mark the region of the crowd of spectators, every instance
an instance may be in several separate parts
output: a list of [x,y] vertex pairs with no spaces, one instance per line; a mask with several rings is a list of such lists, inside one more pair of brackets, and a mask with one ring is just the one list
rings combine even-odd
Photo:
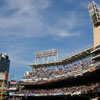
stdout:
[[5,87],[2,87],[2,81],[0,81],[0,94],[2,89],[3,88],[3,92],[5,93],[8,88],[8,85],[5,81],[4,86]]
[[91,93],[89,94],[93,93],[97,93],[98,92],[98,88],[100,88],[100,83],[93,83],[91,84],[78,86],[68,87],[59,88],[49,89],[33,89],[35,88],[31,89],[33,88],[29,89],[26,89],[24,88],[21,90],[13,92],[15,97],[17,98],[12,97],[14,98],[10,98],[7,100],[21,100],[21,98],[19,97],[24,96],[31,96],[29,95],[33,96],[31,95],[37,96],[41,96],[56,95],[60,95],[58,94],[63,95],[72,95],[70,96],[77,95],[85,95]]
[[18,98],[13,97],[15,98],[9,98],[6,100],[21,100],[23,99],[18,97]]
[[14,94],[47,94],[60,93],[69,94],[79,92],[82,94],[82,93],[86,94],[88,91],[93,90],[99,87],[100,87],[100,84],[98,83],[94,83],[96,84],[84,85],[80,86],[66,87],[61,88],[49,89],[23,89],[20,91],[18,91]]
[[65,77],[69,77],[75,74],[72,73],[79,71],[80,70],[86,70],[84,69],[89,68],[89,65],[94,61],[90,60],[87,60],[89,61],[85,61],[80,64],[79,62],[79,64],[69,65],[69,66],[65,68],[63,67],[59,69],[59,68],[54,69],[50,69],[44,68],[46,69],[40,69],[31,71],[28,75],[25,75],[22,79],[22,81],[27,82],[35,82],[39,81],[50,80],[58,78],[64,76]]

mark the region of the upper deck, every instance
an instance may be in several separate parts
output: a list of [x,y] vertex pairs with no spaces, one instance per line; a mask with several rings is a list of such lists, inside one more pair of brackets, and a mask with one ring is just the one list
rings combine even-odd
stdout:
[[37,68],[38,67],[46,67],[53,66],[57,66],[64,65],[62,66],[72,63],[81,59],[83,59],[87,57],[91,56],[91,51],[93,50],[93,46],[88,46],[72,54],[71,55],[71,56],[66,57],[55,62],[46,63],[36,64],[32,64],[29,66]]

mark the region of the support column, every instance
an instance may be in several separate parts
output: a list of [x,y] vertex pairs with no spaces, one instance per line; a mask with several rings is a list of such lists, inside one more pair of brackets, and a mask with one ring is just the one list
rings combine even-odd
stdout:
[[82,58],[80,61],[80,68],[82,69],[83,68],[82,63]]
[[94,26],[93,30],[94,32],[94,47],[95,47],[99,45],[100,45],[100,26],[96,27]]

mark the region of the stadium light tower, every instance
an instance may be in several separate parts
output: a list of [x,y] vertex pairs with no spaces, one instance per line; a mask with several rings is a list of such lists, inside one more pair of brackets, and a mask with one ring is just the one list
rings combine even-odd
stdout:
[[98,47],[96,46],[100,45],[100,9],[98,5],[93,1],[94,2],[91,2],[88,6],[89,13],[93,24],[94,40],[94,47]]

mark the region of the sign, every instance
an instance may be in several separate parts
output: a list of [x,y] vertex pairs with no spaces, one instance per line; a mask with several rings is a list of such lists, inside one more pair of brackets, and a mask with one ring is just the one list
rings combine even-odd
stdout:
[[90,72],[94,71],[95,69],[96,71],[96,67],[92,67],[89,71]]
[[10,82],[10,85],[14,85],[18,83],[15,81],[12,82]]
[[3,80],[4,74],[6,73],[0,73],[0,80]]
[[0,73],[0,80],[3,80],[5,74],[5,80],[7,80],[8,76],[7,72],[6,74],[4,73]]
[[52,49],[50,50],[38,52],[35,53],[35,57],[38,58],[40,58],[52,56],[56,56],[58,52],[57,51],[56,49]]

